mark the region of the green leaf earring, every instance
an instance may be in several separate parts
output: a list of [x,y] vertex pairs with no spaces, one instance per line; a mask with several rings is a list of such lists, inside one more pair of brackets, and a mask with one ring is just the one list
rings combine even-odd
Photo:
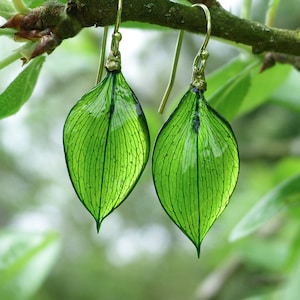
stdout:
[[[121,37],[119,26],[121,20],[122,0],[119,0],[116,23],[112,37],[111,51],[106,61],[107,76],[90,91],[82,97],[80,101],[73,107],[68,116],[64,126],[63,136],[64,148],[69,174],[75,190],[80,200],[95,219],[98,231],[104,218],[123,202],[135,186],[145,167],[149,156],[150,139],[146,119],[138,100],[121,73],[121,56],[119,50],[119,44]],[[99,82],[102,75],[98,75]]]
[[[236,185],[239,171],[239,162],[237,142],[229,123],[208,104],[204,97],[204,93],[206,89],[206,83],[204,73],[205,66],[208,55],[206,48],[210,35],[211,25],[209,9],[204,4],[195,4],[203,9],[207,20],[207,34],[204,42],[194,61],[194,67],[191,85],[181,100],[178,106],[163,126],[156,140],[153,155],[153,177],[156,191],[162,206],[173,221],[194,244],[199,257],[201,243],[210,228],[226,207]],[[168,94],[167,92],[160,107],[161,112],[165,104]]]

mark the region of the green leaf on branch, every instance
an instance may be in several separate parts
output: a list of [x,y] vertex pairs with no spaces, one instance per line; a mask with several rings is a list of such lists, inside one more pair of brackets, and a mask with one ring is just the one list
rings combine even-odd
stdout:
[[201,91],[190,88],[181,100],[178,106],[164,125],[157,138],[153,154],[153,177],[157,194],[164,209],[173,221],[194,244],[199,256],[201,243],[210,228],[226,207],[236,184],[239,170],[239,161],[237,145],[233,132],[228,122],[224,119],[206,102]]
[[17,13],[11,1],[5,0],[1,0],[0,3],[0,16],[6,19],[8,19]]
[[0,235],[0,299],[5,299],[22,300],[31,298],[45,279],[52,267],[59,253],[59,241],[56,233],[31,234],[27,233],[3,232]]
[[236,115],[249,89],[251,81],[250,77],[248,72],[242,72],[230,80],[223,84],[221,88],[217,90],[209,100],[209,103],[222,115],[228,120],[232,120]]
[[292,208],[296,205],[300,205],[300,174],[288,179],[280,184],[263,197],[243,218],[237,225],[233,230],[230,237],[231,240],[236,240],[252,233],[259,228],[265,223],[278,213],[285,210]]
[[280,86],[282,86],[292,69],[292,67],[285,65],[277,65],[273,68],[260,73],[260,61],[249,56],[250,57],[239,56],[214,73],[208,76],[207,80],[208,84],[208,89],[206,93],[206,96],[210,104],[220,113],[229,120],[231,120],[237,115],[241,115],[249,112],[271,99],[275,91],[277,91]]
[[247,59],[240,57],[232,61],[224,67],[220,69],[208,77],[208,100],[211,106],[216,110],[223,116],[228,120],[232,120],[237,114],[249,90],[251,83],[251,71],[257,66],[258,62],[252,59]]
[[249,112],[271,99],[272,94],[284,83],[291,71],[293,67],[287,65],[283,65],[277,64],[274,68],[268,69],[262,73],[260,73],[259,66],[253,69],[252,74],[251,85],[249,90],[244,100],[240,110],[238,114],[244,114]]
[[139,179],[146,165],[149,156],[150,140],[147,123],[141,107],[136,97],[125,80],[121,72],[109,72],[106,78],[92,90],[83,96],[79,102],[72,109],[66,121],[64,128],[64,146],[67,164],[71,180],[79,198],[94,218],[97,224],[97,230],[99,230],[102,220],[125,200]]
[[240,73],[232,82],[227,82],[227,84],[222,86],[219,90],[217,90],[209,100],[209,102],[213,108],[214,108],[223,116],[230,121],[234,119],[240,108],[245,97],[249,89],[251,80],[249,74],[244,74]]
[[272,95],[271,98],[271,102],[291,109],[296,112],[300,113],[300,103],[299,99],[300,91],[300,72],[295,70],[292,70],[284,84],[279,87]]
[[222,88],[223,85],[226,85],[231,82],[242,73],[246,71],[250,71],[260,63],[251,56],[245,56],[241,55],[236,58],[232,60],[225,65],[221,68],[209,75],[208,74],[207,80],[208,88],[205,94],[207,99],[210,99],[217,90]]
[[16,78],[6,89],[0,96],[0,118],[4,118],[14,114],[19,111],[19,110],[30,97],[33,91],[37,81],[40,71],[45,60],[45,57],[41,56],[34,59]]

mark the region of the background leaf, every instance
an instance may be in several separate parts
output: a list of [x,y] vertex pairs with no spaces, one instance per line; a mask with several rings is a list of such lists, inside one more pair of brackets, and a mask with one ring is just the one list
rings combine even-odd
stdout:
[[[226,65],[207,77],[208,88],[205,95],[209,102],[218,112],[229,120],[232,120],[237,114],[241,115],[249,112],[271,99],[278,102],[279,97],[284,100],[286,98],[281,96],[288,91],[278,88],[281,87],[292,70],[292,67],[287,65],[276,65],[276,67],[269,69],[260,74],[260,60],[247,56],[241,55],[234,59]],[[287,98],[293,100],[287,101],[286,105],[296,105],[297,101],[294,100],[296,93],[288,93]],[[280,95],[273,93],[279,89]],[[295,83],[289,83],[293,86]]]
[[239,110],[249,90],[251,83],[251,77],[250,75],[253,69],[258,65],[258,61],[248,56],[244,56],[240,55],[239,57],[233,60],[226,65],[225,66],[209,76],[207,80],[208,84],[208,89],[205,95],[211,106],[229,121],[235,117]]
[[230,238],[233,241],[250,234],[256,230],[269,220],[276,214],[281,211],[285,209],[290,209],[290,208],[300,204],[300,174],[299,174],[283,182],[272,190],[259,201],[243,218],[232,231]]
[[2,232],[0,235],[0,299],[7,299],[20,300],[29,299],[35,293],[45,279],[58,255],[59,246],[59,242],[57,234],[52,232],[41,234],[33,234],[17,232]]
[[0,16],[6,19],[8,19],[13,16],[13,15],[17,13],[11,1],[5,0],[1,0],[0,3]]
[[289,74],[287,80],[272,94],[270,103],[273,103],[281,105],[299,113],[300,113],[300,83],[299,85],[300,79],[300,72],[295,70],[292,70]]
[[209,100],[209,103],[224,117],[229,121],[233,119],[237,113],[249,89],[251,81],[249,75],[249,71],[245,71],[240,73],[236,76],[221,86],[221,88],[216,91]]
[[6,117],[16,113],[30,97],[33,91],[37,81],[40,71],[45,60],[45,56],[39,56],[32,61],[16,78],[7,88],[0,96],[0,118]]
[[292,69],[292,67],[288,65],[282,65],[278,64],[274,68],[268,69],[262,73],[260,73],[260,65],[253,69],[252,73],[251,86],[244,100],[239,113],[240,115],[247,113],[256,108],[264,103],[269,100],[274,91],[276,91],[284,82],[290,73]]
[[233,59],[223,66],[214,72],[207,76],[207,81],[208,87],[205,93],[206,98],[209,100],[218,89],[221,89],[223,85],[226,85],[231,82],[242,73],[246,70],[248,70],[253,64],[257,66],[259,63],[259,61],[250,56],[240,55]]

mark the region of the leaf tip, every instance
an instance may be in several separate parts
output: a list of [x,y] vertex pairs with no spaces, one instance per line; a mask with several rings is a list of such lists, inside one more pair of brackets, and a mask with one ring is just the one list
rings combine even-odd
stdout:
[[200,259],[201,249],[201,242],[197,244],[194,244],[196,248],[197,254],[198,259]]
[[96,225],[97,233],[99,233],[101,224],[101,221],[97,220],[96,221]]

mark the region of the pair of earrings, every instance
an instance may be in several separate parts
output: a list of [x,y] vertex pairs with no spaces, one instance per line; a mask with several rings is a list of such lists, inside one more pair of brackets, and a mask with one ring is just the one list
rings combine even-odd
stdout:
[[[204,71],[208,53],[206,49],[210,34],[210,13],[205,5],[195,4],[204,10],[207,20],[207,36],[195,59],[192,84],[160,131],[155,143],[152,165],[153,177],[157,194],[164,209],[173,221],[195,245],[199,256],[202,240],[214,222],[226,207],[236,184],[239,167],[237,144],[229,123],[218,114],[206,101],[203,94],[206,89]],[[111,50],[106,62],[107,76],[89,92],[72,108],[65,123],[63,136],[65,153],[69,174],[77,195],[96,221],[98,231],[104,218],[124,201],[134,187],[142,173],[149,158],[150,148],[149,132],[145,116],[137,98],[123,77],[121,70],[121,56],[119,50],[120,35],[119,28],[121,20],[122,0],[118,0],[117,18],[112,38]],[[170,90],[170,84],[160,108],[162,112]],[[182,32],[180,38],[182,42]]]

